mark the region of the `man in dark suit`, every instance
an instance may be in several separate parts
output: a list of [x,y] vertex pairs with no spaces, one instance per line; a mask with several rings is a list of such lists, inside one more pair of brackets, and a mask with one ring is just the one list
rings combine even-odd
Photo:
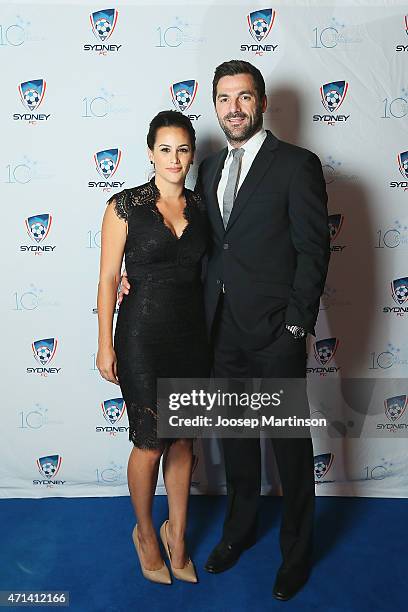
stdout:
[[[205,289],[207,320],[214,344],[214,374],[216,378],[281,378],[306,376],[306,333],[313,334],[329,260],[329,235],[327,213],[327,195],[320,161],[315,154],[307,150],[281,141],[262,126],[267,103],[264,80],[259,70],[248,62],[233,60],[216,67],[213,83],[213,99],[219,123],[227,138],[228,146],[207,158],[200,165],[196,189],[203,195],[212,231],[212,240],[208,256]],[[273,438],[272,442],[283,490],[283,512],[280,535],[283,562],[277,574],[273,593],[277,599],[288,600],[304,585],[310,572],[314,507],[314,466],[312,442],[310,438]],[[207,560],[206,569],[216,574],[233,566],[243,551],[254,543],[261,483],[260,440],[252,438],[223,438],[227,488],[227,507],[222,538]]]

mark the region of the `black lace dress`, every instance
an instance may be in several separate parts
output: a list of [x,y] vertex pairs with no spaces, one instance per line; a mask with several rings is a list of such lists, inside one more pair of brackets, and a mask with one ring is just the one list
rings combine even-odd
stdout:
[[165,224],[157,205],[160,193],[153,179],[148,183],[117,193],[108,200],[118,216],[126,220],[128,225],[128,233],[125,248],[125,265],[131,287],[129,295],[125,295],[119,309],[114,338],[114,346],[117,359],[118,377],[129,420],[129,438],[136,447],[146,449],[161,448],[172,440],[157,439],[157,407],[156,378],[176,378],[207,377],[209,373],[209,357],[201,279],[201,262],[206,249],[208,232],[206,218],[201,208],[199,196],[185,188],[186,205],[184,215],[188,224],[179,239]]

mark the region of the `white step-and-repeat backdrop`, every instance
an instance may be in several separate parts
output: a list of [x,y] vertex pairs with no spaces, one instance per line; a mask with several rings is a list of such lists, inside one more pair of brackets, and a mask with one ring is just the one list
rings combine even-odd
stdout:
[[[362,377],[361,395],[371,406],[360,436],[353,438],[350,419],[329,436],[315,439],[316,490],[318,495],[408,496],[407,399],[408,335],[408,9],[401,3],[332,2],[329,7],[316,2],[262,4],[237,2],[223,5],[122,2],[105,5],[55,2],[2,3],[0,10],[0,56],[2,65],[0,180],[4,216],[2,304],[3,374],[0,461],[0,497],[92,496],[127,495],[126,468],[130,448],[126,415],[118,387],[101,379],[95,365],[97,333],[96,296],[100,247],[100,225],[107,198],[119,190],[147,181],[151,167],[147,160],[145,140],[149,121],[160,109],[176,108],[192,117],[198,136],[198,160],[225,144],[212,106],[211,87],[214,68],[224,60],[241,58],[256,64],[265,75],[269,104],[264,123],[279,137],[315,151],[323,163],[329,196],[332,256],[315,338],[309,344],[309,376],[320,399],[311,407],[315,413],[329,414],[333,402],[351,404],[342,381],[350,377]],[[193,493],[225,492],[225,480],[219,441],[197,441]],[[280,492],[271,448],[265,442],[263,488],[265,494]],[[376,394],[371,385],[377,379],[389,379],[389,387]],[[331,377],[339,381],[337,394],[322,383]],[[156,492],[165,493],[161,479]]]

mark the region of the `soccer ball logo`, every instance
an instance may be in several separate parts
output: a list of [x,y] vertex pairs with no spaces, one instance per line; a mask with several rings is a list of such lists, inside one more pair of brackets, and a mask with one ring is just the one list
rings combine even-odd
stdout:
[[37,90],[34,89],[30,89],[24,92],[24,100],[26,104],[27,107],[31,110],[35,109],[39,103],[40,97],[40,96]]
[[22,83],[19,86],[19,91],[21,100],[23,104],[29,111],[33,111],[40,106],[45,93],[46,83],[43,79],[39,79]]
[[55,465],[51,462],[46,462],[42,464],[42,471],[44,475],[48,478],[51,478],[55,473],[56,469]]
[[315,342],[314,349],[315,357],[318,362],[323,366],[327,365],[333,357],[337,349],[338,344],[338,340],[335,338],[330,338],[328,339],[320,340]]
[[392,296],[394,300],[398,305],[402,305],[407,301],[408,297],[408,278],[403,278],[394,280],[391,284],[391,290]]
[[176,94],[176,101],[180,109],[180,110],[184,111],[189,105],[191,101],[191,96],[189,92],[185,89],[180,89]]
[[407,395],[398,396],[386,399],[384,403],[385,405],[385,413],[388,418],[393,422],[399,419],[405,411],[407,405],[408,399]]
[[340,107],[345,98],[348,88],[348,84],[344,81],[339,81],[337,82],[327,83],[320,88],[320,91],[323,105],[328,111],[332,113]]
[[28,217],[25,221],[27,231],[31,239],[38,243],[44,240],[48,234],[50,229],[52,220],[52,216],[48,214],[43,214],[39,215],[35,215],[31,217]]
[[38,222],[39,223],[34,223],[31,227],[31,232],[34,238],[37,242],[40,242],[44,237],[46,233],[46,229],[43,224]]
[[37,459],[37,466],[40,472],[43,476],[49,480],[56,476],[60,468],[62,461],[62,457],[58,455],[51,456],[47,456]]
[[102,411],[105,419],[112,425],[119,421],[122,417],[124,413],[125,408],[125,404],[123,398],[116,398],[114,399],[106,400],[103,402],[101,404]]
[[102,42],[106,40],[110,37],[113,32],[115,28],[118,16],[118,11],[115,9],[107,9],[95,12],[90,15],[91,26],[96,37],[100,39]]
[[329,470],[333,462],[334,456],[332,453],[322,454],[314,457],[314,462],[315,479],[320,480],[325,476]]
[[94,156],[95,161],[98,172],[105,180],[113,176],[117,170],[121,159],[121,151],[118,149],[111,149],[97,152]]
[[341,97],[338,91],[334,90],[331,90],[325,94],[325,98],[327,106],[331,111],[335,110],[338,106],[341,100]]
[[105,40],[109,35],[111,31],[112,27],[110,23],[106,18],[103,18],[98,20],[95,24],[95,28],[101,40]]
[[404,152],[403,152],[398,155],[398,160],[399,168],[400,172],[404,178],[408,178],[408,151]]
[[276,15],[276,11],[271,9],[262,9],[264,10],[255,11],[247,15],[247,19],[249,30],[253,38],[258,42],[259,42],[266,38],[270,31],[273,25]]
[[267,23],[264,19],[260,18],[262,19],[257,19],[253,22],[252,27],[257,40],[261,40],[265,37],[268,30],[268,25]]
[[51,352],[48,346],[42,346],[38,348],[36,352],[38,359],[39,360],[41,364],[45,364],[49,361],[51,356]]
[[332,241],[336,238],[340,231],[343,221],[343,215],[341,214],[332,214],[334,215],[329,215],[328,220],[328,224],[330,236],[330,240]]
[[198,86],[198,82],[194,80],[188,80],[181,82],[175,83],[170,86],[170,90],[174,106],[176,107],[176,109],[182,112],[186,111],[192,104],[195,98],[197,91]]
[[109,158],[106,158],[101,160],[99,166],[102,173],[105,178],[109,178],[112,174],[114,170],[115,166],[114,162]]
[[32,342],[32,348],[34,356],[39,363],[43,366],[49,363],[52,359],[55,353],[57,346],[57,340],[52,338],[48,338],[50,339],[45,339]]

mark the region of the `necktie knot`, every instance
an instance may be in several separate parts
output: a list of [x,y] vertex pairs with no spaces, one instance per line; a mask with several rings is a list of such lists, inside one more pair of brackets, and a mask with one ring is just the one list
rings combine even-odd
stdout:
[[233,148],[232,151],[233,158],[239,161],[242,157],[244,153],[244,149],[242,148]]

